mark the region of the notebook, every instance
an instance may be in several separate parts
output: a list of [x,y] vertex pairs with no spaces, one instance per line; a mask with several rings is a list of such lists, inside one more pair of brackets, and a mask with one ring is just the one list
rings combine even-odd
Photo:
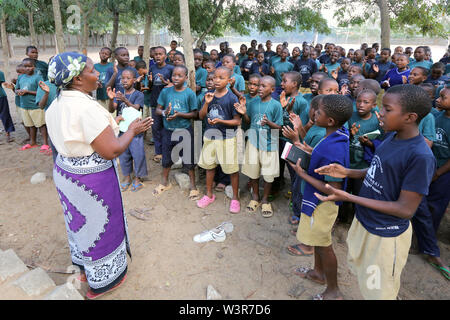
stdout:
[[122,110],[122,116],[124,120],[119,122],[119,128],[121,132],[126,132],[131,122],[138,118],[141,118],[141,112],[132,107],[127,107]]
[[381,134],[380,130],[376,130],[365,134],[363,134],[363,136],[367,136],[368,138],[368,139],[372,140],[376,138],[380,135],[381,135]]
[[282,159],[287,160],[295,164],[296,164],[300,157],[301,161],[300,166],[305,170],[309,169],[308,168],[311,156],[310,154],[297,147],[291,143],[287,142],[286,143],[284,149],[281,156]]

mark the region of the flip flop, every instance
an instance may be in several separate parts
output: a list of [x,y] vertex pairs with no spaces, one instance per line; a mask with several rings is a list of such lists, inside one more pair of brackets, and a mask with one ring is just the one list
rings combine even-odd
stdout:
[[447,268],[443,267],[440,266],[431,262],[428,263],[435,268],[448,280],[450,280],[450,272]]
[[48,153],[46,152],[51,151],[51,149],[49,145],[42,145],[40,149],[40,153]]
[[247,206],[246,208],[247,212],[251,213],[255,213],[260,204],[259,202],[255,200],[251,200]]
[[155,196],[159,196],[164,192],[170,189],[171,189],[172,185],[170,182],[167,186],[160,184],[153,190],[152,194]]
[[29,149],[38,147],[38,145],[33,145],[33,146],[29,144],[27,144],[23,146],[19,149],[22,151]]
[[196,189],[194,190],[190,190],[189,195],[189,200],[194,201],[199,200],[200,196],[200,194],[198,190]]
[[[293,256],[312,256],[312,254],[308,254],[304,253],[304,252],[299,245],[300,244],[295,244],[297,245],[288,246],[287,249],[288,253]],[[300,252],[300,254],[292,252],[290,249],[293,249],[299,252]]]
[[214,190],[218,192],[224,192],[226,186],[219,186],[217,185]]
[[123,192],[127,191],[131,184],[132,183],[121,183],[121,191]]
[[298,225],[300,220],[300,217],[295,215],[294,215],[290,217],[288,222],[289,222],[290,225]]
[[136,183],[135,185],[133,181],[131,192],[132,190],[132,192],[136,192],[138,191],[144,187],[144,184],[140,182],[140,183],[136,185]]
[[269,218],[273,216],[273,211],[272,207],[270,203],[265,203],[267,204],[262,204],[261,211],[263,217],[265,218]]
[[123,284],[126,279],[127,275],[125,273],[125,275],[120,282],[113,287],[107,291],[100,293],[94,293],[89,289],[86,295],[86,297],[90,300],[96,299],[106,294],[111,292],[116,289],[122,284]]

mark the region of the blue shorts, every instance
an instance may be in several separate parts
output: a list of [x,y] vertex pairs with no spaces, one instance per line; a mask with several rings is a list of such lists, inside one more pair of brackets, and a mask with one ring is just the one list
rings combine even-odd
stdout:
[[[188,128],[184,129],[179,129],[171,130],[164,128],[162,130],[162,164],[163,168],[168,168],[172,166],[174,162],[173,160],[177,161],[181,157],[183,165],[187,170],[191,170],[195,168],[194,157],[194,131],[192,125]],[[178,146],[180,149],[172,159],[172,150],[180,143],[182,143]],[[184,141],[184,138],[189,139],[189,141]],[[173,136],[174,141],[171,140]]]

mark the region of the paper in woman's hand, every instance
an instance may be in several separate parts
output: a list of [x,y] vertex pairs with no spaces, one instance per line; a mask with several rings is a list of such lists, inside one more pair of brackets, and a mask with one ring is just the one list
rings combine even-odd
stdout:
[[119,128],[121,132],[126,132],[131,122],[138,118],[141,118],[141,112],[132,107],[127,107],[122,110],[122,117],[125,119],[119,123]]

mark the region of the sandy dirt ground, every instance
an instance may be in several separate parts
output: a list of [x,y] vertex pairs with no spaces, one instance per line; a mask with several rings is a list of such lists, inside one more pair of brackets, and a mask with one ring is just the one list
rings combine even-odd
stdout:
[[[193,299],[206,299],[206,287],[211,284],[225,299],[256,299],[269,300],[310,299],[313,295],[323,292],[325,287],[300,278],[292,273],[297,266],[313,266],[313,257],[293,257],[287,253],[286,246],[297,243],[295,236],[291,235],[288,219],[291,214],[286,198],[281,195],[272,203],[276,214],[271,218],[263,218],[260,213],[248,215],[243,208],[240,214],[235,215],[228,213],[229,199],[222,193],[217,193],[217,201],[206,210],[199,209],[176,184],[172,176],[177,170],[171,172],[173,188],[156,199],[151,193],[160,181],[162,167],[151,160],[154,153],[153,147],[146,145],[149,178],[143,190],[123,193],[125,212],[138,208],[150,209],[149,219],[144,221],[127,214],[133,258],[129,262],[129,271],[127,280],[121,288],[103,297],[102,299],[172,299],[176,300]],[[20,143],[26,136],[25,130],[16,120],[13,94],[7,89],[11,113],[16,125],[15,142],[7,143],[3,132],[0,137],[0,249],[5,250],[11,248],[30,266],[43,266],[58,286],[69,280],[71,276],[63,273],[71,264],[63,215],[52,178],[52,157],[40,154],[38,148],[19,152]],[[427,263],[421,255],[410,254],[401,279],[400,299],[450,299],[450,290],[447,280]],[[346,238],[349,224],[336,224],[333,231],[333,245],[338,261],[338,281],[345,299],[362,299],[355,276],[350,272],[346,261],[347,251]],[[197,245],[193,240],[193,236],[202,231],[216,226],[225,221],[232,221],[234,230],[223,243],[212,242]],[[438,234],[439,243],[444,261],[450,262],[450,216],[447,211]],[[248,179],[241,175],[241,205],[244,209],[251,196],[245,186]],[[46,182],[35,185],[30,183],[31,176],[37,172],[44,172],[47,176]],[[204,181],[200,181],[199,190],[205,192]],[[79,290],[83,294],[89,289],[83,284]],[[282,194],[288,191],[289,179],[286,171],[287,184]]]

